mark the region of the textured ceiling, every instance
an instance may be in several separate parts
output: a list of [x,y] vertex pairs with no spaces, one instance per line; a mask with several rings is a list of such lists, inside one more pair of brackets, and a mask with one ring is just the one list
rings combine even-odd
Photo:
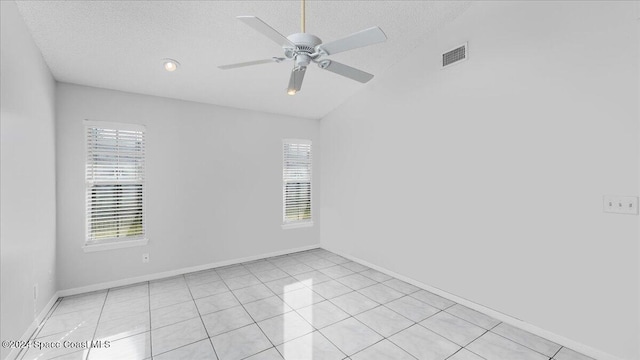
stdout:
[[[300,30],[300,5],[298,1],[18,1],[18,7],[54,76],[58,81],[262,111],[316,119],[324,116],[359,90],[371,84],[362,84],[312,66],[308,69],[301,92],[294,96],[285,95],[292,63],[275,63],[224,71],[217,68],[218,65],[282,56],[280,47],[234,18],[240,15],[256,15],[286,36]],[[307,31],[327,42],[375,25],[380,26],[389,38],[385,43],[334,55],[333,59],[377,75],[383,72],[421,43],[425,36],[453,19],[470,5],[467,1],[361,1],[307,1]],[[169,73],[162,69],[162,58],[174,58],[182,64],[178,71]]]

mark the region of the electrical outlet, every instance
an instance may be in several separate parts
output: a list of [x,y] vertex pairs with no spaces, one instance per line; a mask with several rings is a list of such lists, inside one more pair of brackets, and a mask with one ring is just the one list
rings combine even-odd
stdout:
[[38,285],[39,284],[35,283],[33,288],[33,292],[34,300],[37,300],[38,296]]
[[144,263],[148,263],[149,261],[149,253],[144,253],[142,256],[142,262]]
[[632,196],[604,196],[603,201],[603,208],[605,213],[627,214],[634,215],[638,215],[638,197]]

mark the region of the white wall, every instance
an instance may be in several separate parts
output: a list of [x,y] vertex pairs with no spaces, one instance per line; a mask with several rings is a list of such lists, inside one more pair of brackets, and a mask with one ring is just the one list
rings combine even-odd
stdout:
[[[0,219],[1,289],[1,326],[2,340],[18,340],[24,333],[55,293],[55,247],[56,243],[55,180],[54,81],[20,15],[14,2],[2,1],[0,5],[0,29],[1,41],[0,76],[1,80],[0,117],[0,196],[1,200]],[[39,289],[38,299],[34,302],[33,287],[37,282]],[[0,358],[5,358],[10,350],[2,347]]]
[[[638,39],[635,2],[564,2],[478,2],[448,27],[431,37],[412,54],[376,79],[367,89],[321,120],[322,153],[322,245],[349,254],[518,318],[539,327],[625,359],[638,359],[639,280],[638,217],[602,213],[603,194],[638,195]],[[469,40],[470,60],[445,70],[439,70],[440,54]]]
[[[319,240],[319,222],[315,208],[315,227],[309,228],[282,230],[282,138],[305,138],[313,140],[318,165],[320,148],[318,121],[281,116],[196,103],[67,84],[57,84],[57,131],[58,259],[59,289],[67,289],[151,274],[317,244]],[[147,231],[149,242],[147,246],[89,253],[82,250],[85,238],[84,131],[83,119],[142,124],[147,126],[147,194]],[[150,253],[150,263],[142,264],[142,253]]]

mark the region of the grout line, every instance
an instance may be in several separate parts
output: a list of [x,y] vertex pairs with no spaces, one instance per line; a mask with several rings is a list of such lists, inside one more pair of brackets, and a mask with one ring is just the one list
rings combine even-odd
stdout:
[[[192,293],[189,285],[186,279],[186,276],[183,275],[186,283],[187,283],[187,288],[192,298],[193,305],[198,313],[200,319],[210,344],[214,352],[215,356],[219,359],[217,352],[214,346],[210,335],[209,334],[204,322],[202,318],[202,315],[196,303]],[[175,350],[176,349],[172,349],[171,351]],[[202,340],[197,340],[200,341]]]
[[381,342],[386,341],[384,340],[389,341],[392,345],[397,347],[400,349],[409,356],[414,359],[419,360],[414,356],[398,345],[396,344],[388,338],[384,336],[384,338],[362,349],[351,355],[349,356],[353,356],[363,352]]
[[554,359],[557,354],[558,356],[558,354],[562,349],[563,348],[565,347],[560,345],[560,348],[553,354],[555,355],[552,355],[550,359]]
[[[204,338],[185,344],[179,346],[155,355],[155,356],[159,356],[164,355],[175,350],[177,350],[203,341],[210,340],[209,338]],[[152,358],[153,357],[149,357],[144,359],[145,360],[151,360]],[[192,318],[191,320],[195,319],[196,318]],[[52,359],[50,360],[54,360],[56,359]],[[215,349],[214,352],[215,354]]]
[[530,350],[542,355],[551,359],[552,358],[559,352],[562,347],[562,346],[553,342],[549,340],[533,334],[532,335],[557,345],[560,347],[553,355],[549,356],[547,354],[541,353],[541,352],[519,342],[515,340],[502,335],[492,331],[494,329],[503,323],[501,322],[490,330],[487,332],[490,332],[495,335],[503,338],[507,340],[515,343]]
[[462,347],[455,352],[449,356],[444,360],[447,360],[453,358],[456,354],[463,350],[465,350],[469,352],[482,359],[486,360],[487,359],[477,354],[472,352],[464,347]]
[[[466,350],[479,357],[483,359],[487,359],[485,358],[479,354],[478,354],[465,346],[466,347],[462,347]],[[477,340],[476,338],[474,341]],[[481,335],[482,336],[485,334]]]
[[[147,290],[147,294],[143,295],[140,295],[125,299],[126,300],[119,300],[112,302],[109,303],[111,304],[117,304],[128,301],[135,300],[141,298],[145,296],[149,296],[149,292]],[[127,287],[141,286],[141,283],[137,284],[128,286]],[[148,287],[148,282],[146,282],[145,283]],[[112,289],[107,289],[113,291],[115,291]]]
[[[458,305],[465,306],[457,303],[454,304],[442,310],[448,314],[464,321],[471,324],[484,330],[486,330],[485,333],[488,332],[501,324],[503,323],[499,321],[496,325],[492,326],[488,329],[484,327],[474,323],[455,314],[445,311],[456,305]],[[482,313],[479,314],[481,314],[492,318],[494,318],[489,316]]]
[[149,317],[149,342],[150,356],[153,357],[153,353],[152,336],[152,323],[151,302],[151,284],[148,280],[147,285],[148,300],[149,310],[148,309]]
[[477,354],[467,347],[469,346],[485,335],[490,331],[485,329],[482,330],[486,330],[481,334],[466,345],[462,348],[465,348],[466,350],[471,352],[479,356],[481,355]]
[[[92,344],[95,339],[102,314],[103,313],[107,298],[109,293],[109,289],[107,289],[102,306],[100,310],[100,313],[97,320],[91,342]],[[90,345],[86,355],[83,359],[88,359],[92,349]]]
[[279,352],[275,346],[261,351],[257,353],[250,355],[247,357],[242,358],[241,360],[247,359],[253,356],[264,353],[272,349],[275,350],[278,355],[281,355],[281,357],[279,358],[283,359],[283,357]]

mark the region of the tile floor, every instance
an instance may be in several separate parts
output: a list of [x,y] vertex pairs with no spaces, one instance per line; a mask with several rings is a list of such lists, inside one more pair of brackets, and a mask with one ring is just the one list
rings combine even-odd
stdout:
[[[321,360],[342,359],[365,360],[389,359],[462,360],[586,360],[590,358],[419,288],[322,249],[316,249],[117,288],[60,299],[34,338],[41,342],[66,342],[75,346],[39,350],[31,349],[21,354],[21,359],[182,359]],[[104,344],[109,340],[109,346],[82,348],[86,341]]]

